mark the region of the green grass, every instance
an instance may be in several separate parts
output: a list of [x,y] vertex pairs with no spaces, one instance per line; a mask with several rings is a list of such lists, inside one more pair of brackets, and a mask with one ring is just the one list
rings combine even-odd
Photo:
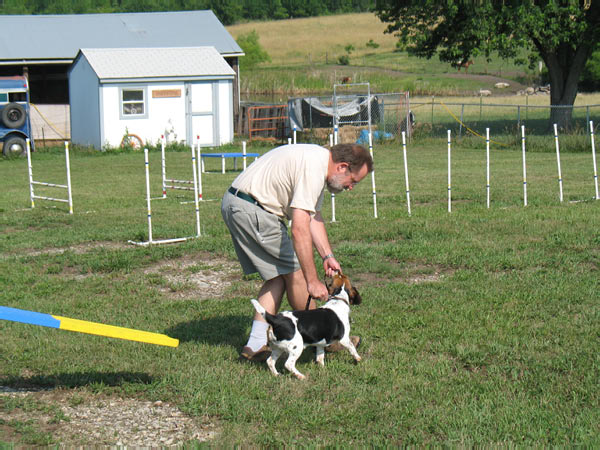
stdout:
[[[30,210],[25,159],[0,159],[0,176],[4,181],[0,199],[0,305],[163,333],[181,340],[175,349],[0,321],[0,385],[54,387],[100,395],[169,401],[196,418],[216,423],[221,431],[213,445],[275,446],[456,445],[598,445],[600,433],[598,280],[600,260],[600,240],[597,227],[600,202],[595,201],[590,151],[562,153],[565,201],[560,204],[553,141],[546,140],[547,151],[527,152],[528,207],[523,207],[520,141],[507,138],[508,148],[492,145],[491,209],[485,207],[485,147],[480,140],[462,139],[453,143],[452,213],[447,212],[447,145],[444,139],[418,140],[408,145],[412,217],[407,214],[401,147],[395,144],[375,147],[378,219],[374,219],[370,177],[351,192],[336,196],[336,223],[326,223],[334,251],[362,294],[363,304],[353,309],[353,331],[363,337],[362,362],[355,366],[348,354],[328,355],[324,369],[310,362],[310,351],[297,365],[310,378],[302,383],[287,374],[275,379],[264,366],[238,363],[237,356],[249,333],[256,278],[242,279],[239,267],[224,295],[197,300],[185,285],[172,286],[182,296],[171,296],[163,288],[171,283],[163,274],[145,273],[151,266],[188,259],[196,261],[183,273],[189,276],[207,267],[207,255],[236,261],[231,242],[220,215],[218,200],[200,204],[203,237],[180,244],[145,248],[125,245],[128,239],[147,238],[144,170],[142,153],[71,151],[74,215],[69,215],[64,205],[40,201]],[[171,191],[168,199],[152,202],[155,239],[193,235],[193,205],[182,205]],[[38,151],[32,156],[35,180],[62,183],[65,178],[62,150]],[[208,173],[203,177],[204,199],[219,199],[238,172]],[[39,445],[53,440],[31,423],[6,421],[0,425]],[[167,155],[169,175],[185,178],[190,166],[188,152],[174,151]],[[151,151],[152,196],[160,195],[160,152]],[[34,403],[3,403],[0,408],[40,408]],[[327,195],[323,215],[329,220],[331,206]],[[220,162],[208,160],[209,170],[218,171]],[[265,152],[269,147],[251,146],[252,151]]]

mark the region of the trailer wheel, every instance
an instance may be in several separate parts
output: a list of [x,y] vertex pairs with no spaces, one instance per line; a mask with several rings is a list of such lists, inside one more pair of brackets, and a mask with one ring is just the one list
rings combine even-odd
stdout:
[[8,128],[19,128],[24,125],[26,118],[26,113],[25,108],[21,105],[17,103],[9,103],[1,110],[1,118],[4,125]]
[[3,152],[4,156],[23,156],[26,152],[26,141],[22,138],[17,136],[13,136],[5,140],[3,144]]

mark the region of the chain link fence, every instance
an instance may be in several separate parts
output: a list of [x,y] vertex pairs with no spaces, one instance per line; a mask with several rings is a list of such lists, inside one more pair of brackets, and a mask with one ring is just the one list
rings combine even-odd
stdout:
[[571,126],[561,132],[567,134],[588,134],[590,121],[593,121],[595,129],[600,123],[600,105],[570,106],[556,106],[524,105],[484,103],[482,99],[475,103],[455,103],[439,101],[433,97],[430,102],[412,100],[410,106],[415,122],[413,131],[415,136],[440,137],[446,136],[447,130],[451,130],[454,136],[460,137],[470,134],[485,135],[487,127],[492,135],[517,135],[520,131],[521,126],[525,126],[528,135],[546,136],[552,133],[552,125],[551,120],[552,110],[565,110],[572,109]]
[[408,92],[377,94],[368,92],[361,86],[365,92],[341,92],[337,90],[335,95],[314,97],[292,98],[288,99],[288,110],[290,121],[290,133],[295,129],[300,135],[299,139],[303,142],[310,142],[322,144],[328,144],[336,124],[338,128],[338,142],[342,143],[357,142],[368,146],[368,134],[370,126],[375,141],[393,140],[399,138],[404,130],[409,137],[412,131],[412,116],[410,112]]

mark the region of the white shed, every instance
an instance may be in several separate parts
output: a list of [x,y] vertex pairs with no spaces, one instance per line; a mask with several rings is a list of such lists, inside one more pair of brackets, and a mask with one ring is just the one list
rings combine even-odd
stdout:
[[199,135],[201,146],[218,146],[232,141],[234,136],[233,117],[233,83],[235,72],[214,47],[130,48],[80,49],[69,71],[69,100],[71,112],[71,141],[76,144],[92,146],[99,149],[106,146],[118,147],[126,134],[136,135],[145,143],[157,143],[163,134],[167,140],[195,144]]

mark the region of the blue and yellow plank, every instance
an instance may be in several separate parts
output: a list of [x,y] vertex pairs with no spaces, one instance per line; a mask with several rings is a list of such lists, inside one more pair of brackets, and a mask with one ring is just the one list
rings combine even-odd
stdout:
[[171,338],[166,335],[110,325],[58,316],[15,308],[0,306],[0,319],[10,321],[71,331],[96,335],[153,344],[174,347],[178,347],[179,343],[178,339]]

